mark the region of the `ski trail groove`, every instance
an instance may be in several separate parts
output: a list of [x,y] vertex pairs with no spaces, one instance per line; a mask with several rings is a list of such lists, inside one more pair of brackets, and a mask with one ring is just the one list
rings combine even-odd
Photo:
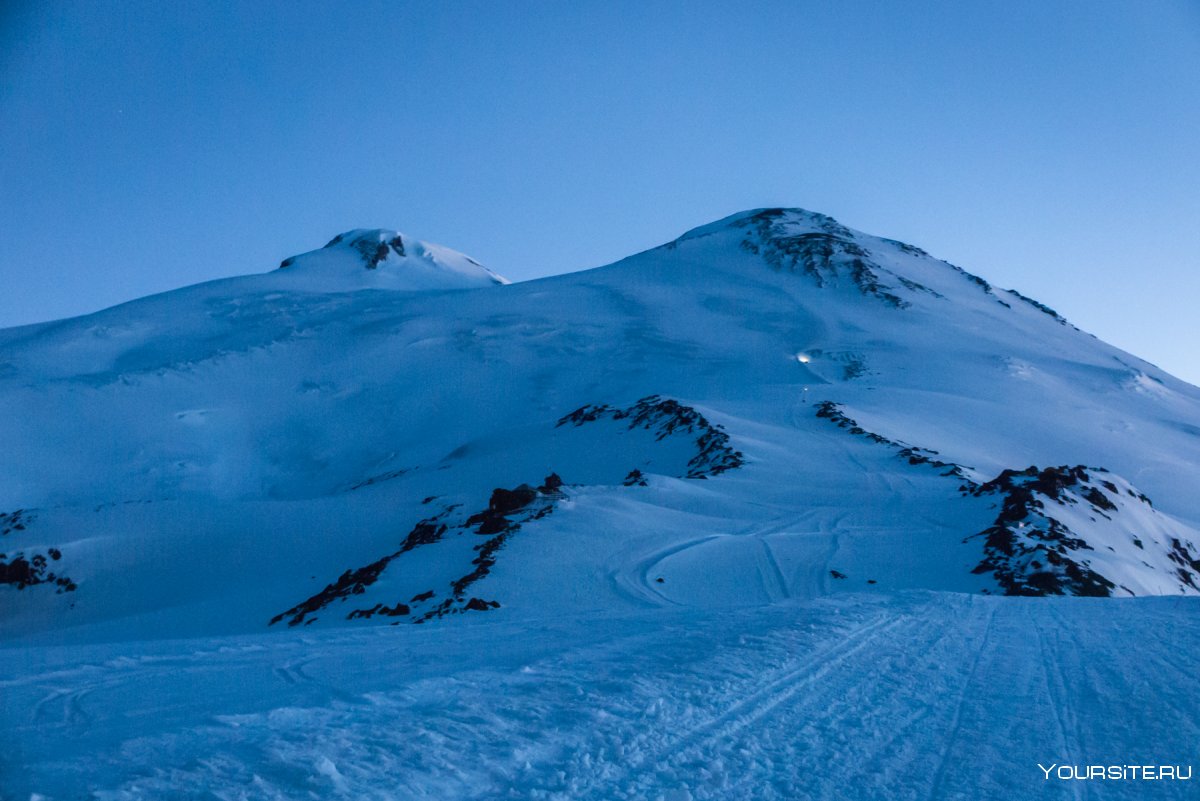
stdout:
[[[48,723],[78,728],[90,725],[91,717],[82,706],[82,700],[91,693],[94,687],[85,687],[74,689],[55,689],[36,703],[31,710],[30,721],[35,724]],[[51,714],[48,708],[57,703],[61,705],[58,715]]]
[[947,767],[950,763],[950,757],[961,730],[963,714],[969,700],[970,689],[977,676],[983,656],[988,647],[997,610],[994,606],[986,620],[980,642],[961,688],[948,732],[945,738],[938,765],[931,783],[928,797],[930,801],[937,801],[943,789]]
[[633,774],[644,767],[674,761],[687,751],[705,751],[721,740],[729,738],[760,720],[823,677],[882,633],[899,625],[904,618],[884,614],[848,633],[842,641],[810,654],[797,665],[777,675],[746,698],[735,702],[714,717],[691,728],[682,735],[651,754],[629,765],[623,781],[629,781]]
[[[765,539],[765,535],[759,535],[758,540],[765,559],[765,565],[777,586],[778,595],[783,599],[791,598],[791,593],[788,583],[769,542]],[[772,598],[772,600],[779,600],[779,598]]]
[[[1069,696],[1056,653],[1051,653],[1042,620],[1035,625],[1037,633],[1040,661],[1048,703],[1052,708],[1057,730],[1063,747],[1062,759],[1078,763],[1080,742],[1073,714],[1069,709]],[[1085,798],[1086,790],[1077,782],[1071,781],[1070,786],[1071,795],[1078,801]]]

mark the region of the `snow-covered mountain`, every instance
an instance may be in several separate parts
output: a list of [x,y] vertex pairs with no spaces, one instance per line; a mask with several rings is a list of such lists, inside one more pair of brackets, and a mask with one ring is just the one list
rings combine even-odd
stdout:
[[288,269],[287,286],[292,289],[302,287],[318,291],[344,291],[362,288],[377,288],[399,290],[459,289],[510,283],[505,279],[468,256],[441,246],[407,238],[398,232],[384,229],[358,229],[338,235],[321,249],[285,259],[279,269]]
[[[1200,391],[1076,329],[1048,308],[899,242],[866,235],[813,212],[770,208],[737,214],[608,267],[511,285],[465,256],[387,230],[352,231],[267,273],[196,285],[71,320],[0,331],[0,734],[0,798],[129,799],[729,799],[1192,798],[1200,655],[1200,586]],[[1114,781],[1082,781],[1098,763]]]
[[0,633],[8,637],[114,638],[259,631],[268,628],[434,621],[455,614],[497,613],[508,618],[662,606],[724,607],[841,593],[927,589],[996,594],[1147,595],[1200,592],[1200,390],[1075,328],[1050,308],[905,244],[848,229],[827,216],[791,208],[738,213],[607,267],[513,284],[463,255],[389,231],[354,230],[265,274],[208,282],[78,318],[0,331],[0,437],[7,460],[0,474]]

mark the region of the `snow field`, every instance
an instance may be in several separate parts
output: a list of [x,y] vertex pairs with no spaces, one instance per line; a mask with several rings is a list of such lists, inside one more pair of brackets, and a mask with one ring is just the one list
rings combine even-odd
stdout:
[[413,798],[648,799],[832,799],[1192,798],[1195,784],[1178,782],[1067,782],[1045,779],[1036,764],[1187,764],[1196,758],[1200,629],[1195,599],[1011,599],[921,592],[871,597],[860,595],[717,611],[676,608],[579,620],[564,616],[535,623],[456,620],[443,625],[58,648],[0,650],[3,727],[9,734],[2,772],[4,798],[200,799]]

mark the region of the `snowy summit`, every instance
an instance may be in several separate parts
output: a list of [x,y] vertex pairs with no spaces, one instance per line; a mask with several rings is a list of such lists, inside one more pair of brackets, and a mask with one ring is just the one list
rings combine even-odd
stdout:
[[419,241],[388,229],[357,229],[337,235],[322,249],[286,258],[278,268],[301,277],[308,287],[323,284],[335,289],[365,287],[412,290],[469,288],[510,283],[468,256],[448,248]]

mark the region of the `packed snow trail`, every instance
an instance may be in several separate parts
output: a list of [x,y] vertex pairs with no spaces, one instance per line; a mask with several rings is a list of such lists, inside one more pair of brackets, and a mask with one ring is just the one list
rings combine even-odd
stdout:
[[70,647],[10,646],[0,651],[4,754],[0,769],[0,795],[5,799],[486,799],[1026,799],[1195,798],[1199,781],[1067,781],[1045,777],[1038,765],[1192,765],[1200,754],[1200,603],[1193,599],[1018,599],[918,592],[779,603],[764,607],[718,610],[671,608],[589,619],[559,618],[523,624],[495,615],[437,626],[284,633],[213,640],[148,641]]

